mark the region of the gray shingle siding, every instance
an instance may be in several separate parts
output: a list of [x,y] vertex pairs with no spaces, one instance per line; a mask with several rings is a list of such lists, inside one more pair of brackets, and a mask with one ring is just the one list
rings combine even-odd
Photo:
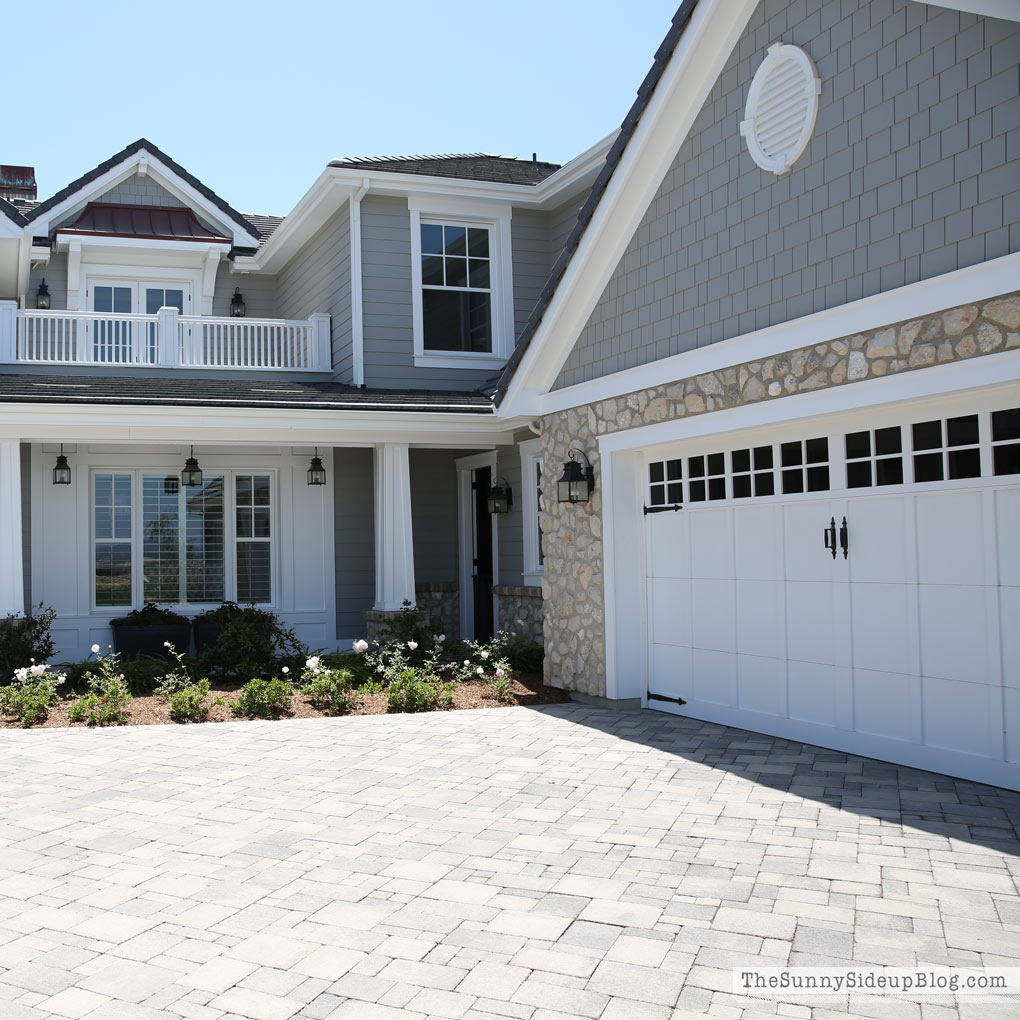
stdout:
[[457,580],[459,555],[457,534],[458,523],[456,458],[465,455],[465,451],[455,451],[439,449],[412,449],[409,453],[415,581],[448,582]]
[[126,179],[103,194],[97,201],[108,203],[130,204],[172,207],[184,207],[183,203],[149,177],[140,177],[135,175]]
[[335,566],[337,637],[343,639],[363,636],[365,631],[364,611],[373,605],[375,596],[374,529],[374,451],[369,448],[338,448],[333,451]]
[[300,253],[288,262],[277,278],[277,316],[286,319],[305,319],[316,313],[331,314],[332,348],[334,375],[339,381],[351,382],[351,308],[349,208],[347,203],[329,219],[303,247]]
[[512,266],[514,290],[514,329],[515,337],[519,336],[539,296],[550,271],[548,218],[543,212],[528,209],[514,211],[511,227],[513,262]]
[[277,281],[275,275],[248,273],[231,274],[229,263],[223,261],[218,268],[213,299],[212,316],[225,317],[230,316],[230,303],[236,288],[240,290],[246,305],[246,318],[277,318],[277,303],[276,299]]
[[[1020,250],[1020,29],[1018,25],[903,0],[764,0],[752,17],[557,380],[555,388],[572,385]],[[775,40],[802,46],[814,60],[822,85],[818,120],[807,150],[789,174],[778,178],[754,165],[739,134],[749,84],[768,47]]]

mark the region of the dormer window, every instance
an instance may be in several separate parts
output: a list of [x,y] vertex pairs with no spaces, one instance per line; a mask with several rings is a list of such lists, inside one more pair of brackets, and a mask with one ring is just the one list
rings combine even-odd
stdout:
[[469,208],[452,200],[431,202],[428,208],[411,202],[411,220],[414,351],[415,366],[442,368],[479,368],[489,370],[502,365],[513,347],[513,324],[509,210],[501,203],[471,203]]

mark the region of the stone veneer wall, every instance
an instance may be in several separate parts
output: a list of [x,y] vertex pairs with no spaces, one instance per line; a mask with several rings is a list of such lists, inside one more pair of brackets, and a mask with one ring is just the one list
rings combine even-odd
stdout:
[[523,586],[501,586],[494,586],[492,590],[498,598],[498,614],[497,629],[524,635],[539,644],[543,644],[543,606],[542,591],[541,587]]
[[[458,582],[417,582],[415,588],[418,614],[423,624],[452,639],[460,638],[459,587]],[[388,625],[400,617],[403,610],[389,611],[370,609],[364,613],[367,640],[375,640],[386,630]]]
[[601,469],[596,442],[597,436],[655,423],[971,358],[1020,347],[1020,291],[1005,296],[811,346],[545,416],[542,435],[543,476],[557,479],[571,447],[582,447],[596,471],[596,488],[588,504],[570,505],[544,499],[541,520],[545,558],[544,598],[545,682],[555,686],[595,696],[605,696],[605,663]]

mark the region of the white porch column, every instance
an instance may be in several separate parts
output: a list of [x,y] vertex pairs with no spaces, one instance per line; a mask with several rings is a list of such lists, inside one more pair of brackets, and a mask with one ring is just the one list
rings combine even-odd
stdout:
[[0,616],[24,612],[24,598],[22,536],[20,446],[18,440],[0,439]]
[[0,301],[0,364],[11,364],[17,361],[17,346],[16,333],[17,321],[16,317],[17,305],[15,301]]
[[408,444],[379,444],[375,446],[374,464],[376,598],[374,609],[378,611],[400,610],[405,599],[414,605],[416,601],[414,574]]

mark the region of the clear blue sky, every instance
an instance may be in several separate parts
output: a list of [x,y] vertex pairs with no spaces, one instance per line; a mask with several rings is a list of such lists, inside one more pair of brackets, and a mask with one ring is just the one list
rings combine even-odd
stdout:
[[45,14],[29,18],[15,45],[5,47],[4,76],[12,92],[0,137],[0,163],[35,165],[42,199],[138,138],[146,136],[242,212],[288,213],[331,157],[480,151],[565,162],[618,127],[680,0],[445,0],[441,2],[268,0],[229,4],[218,0],[175,0],[174,4],[56,0],[45,5]]

